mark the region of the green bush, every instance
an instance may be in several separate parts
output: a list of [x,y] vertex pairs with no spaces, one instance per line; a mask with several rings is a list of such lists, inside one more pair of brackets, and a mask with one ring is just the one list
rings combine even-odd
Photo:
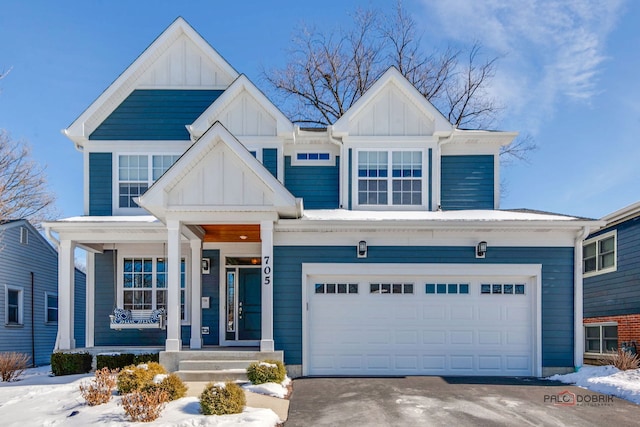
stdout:
[[130,365],[134,365],[134,355],[130,353],[126,353],[122,354],[100,355],[96,355],[96,362],[98,371],[99,370],[106,367],[110,370],[121,369],[125,367]]
[[151,393],[160,390],[165,392],[169,401],[176,400],[186,396],[187,387],[178,375],[173,373],[168,375],[159,383],[152,382],[143,388],[143,392]]
[[286,377],[286,370],[283,363],[277,360],[263,360],[265,361],[251,363],[247,369],[247,377],[252,384],[261,384],[271,382],[278,383],[282,383]]
[[246,405],[246,398],[244,392],[240,386],[233,382],[227,382],[224,384],[215,384],[209,383],[200,396],[200,402],[201,410],[204,415],[224,415],[241,413]]
[[143,354],[137,354],[133,355],[133,360],[132,364],[136,365],[136,366],[140,364],[152,362],[159,363],[159,353],[145,353]]
[[120,394],[125,394],[141,390],[153,382],[154,375],[162,374],[166,374],[166,370],[159,364],[155,362],[151,362],[144,364],[127,366],[119,372],[117,380],[117,389]]
[[82,353],[68,353],[56,352],[51,355],[51,366],[53,374],[57,376],[87,373],[91,371],[92,367],[92,362],[93,356],[89,353],[84,352]]

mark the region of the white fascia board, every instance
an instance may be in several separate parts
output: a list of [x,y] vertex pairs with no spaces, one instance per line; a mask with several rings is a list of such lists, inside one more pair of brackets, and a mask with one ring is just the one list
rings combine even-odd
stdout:
[[[152,65],[161,52],[165,51],[180,35],[184,34],[207,55],[213,59],[216,64],[232,78],[236,78],[238,73],[221,55],[198,34],[182,17],[178,17],[175,21],[154,40],[125,70],[70,126],[62,131],[67,137],[80,146],[84,146],[89,135],[95,129],[86,129],[85,124],[90,118],[99,113],[106,118],[134,89],[135,83],[147,68]],[[100,112],[103,105],[108,103],[112,104],[109,110]]]
[[640,215],[640,201],[639,201],[609,214],[601,218],[604,221],[606,221],[606,226],[608,226],[628,220]]
[[200,138],[215,122],[220,120],[219,114],[235,99],[243,92],[249,93],[276,121],[276,134],[292,137],[295,125],[243,74],[241,74],[233,82],[192,124],[185,126],[194,139]]

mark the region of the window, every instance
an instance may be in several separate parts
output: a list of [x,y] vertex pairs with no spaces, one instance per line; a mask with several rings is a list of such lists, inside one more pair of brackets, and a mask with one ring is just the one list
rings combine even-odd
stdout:
[[[166,308],[167,302],[167,263],[165,258],[157,257],[141,257],[139,258],[125,258],[123,264],[123,308],[131,310],[148,310]],[[181,265],[180,283],[181,291],[181,319],[186,321],[186,263],[182,258]]]
[[615,352],[618,347],[617,341],[618,337],[617,324],[613,323],[603,323],[599,324],[585,324],[585,352],[592,353],[602,353]]
[[358,294],[358,283],[316,283],[315,286],[315,294]]
[[5,314],[6,312],[5,324],[10,325],[23,325],[23,289],[15,286],[5,285]]
[[425,285],[425,294],[469,294],[469,284],[459,284],[429,283]]
[[54,323],[58,321],[58,298],[57,294],[45,292],[45,323]]
[[370,294],[414,294],[414,285],[411,283],[370,283]]
[[616,240],[617,234],[614,230],[614,232],[601,235],[589,240],[585,241],[583,248],[583,274],[592,275],[615,271],[617,270],[616,249]]
[[525,295],[525,284],[481,284],[481,294],[507,294]]
[[140,196],[145,193],[150,186],[179,158],[179,155],[118,155],[118,208],[138,208],[133,199]]
[[28,229],[25,227],[20,227],[20,243],[24,245],[27,245],[28,243],[28,234],[29,236]]
[[422,151],[359,151],[357,162],[357,205],[408,206],[421,206],[423,203],[422,190],[423,192]]

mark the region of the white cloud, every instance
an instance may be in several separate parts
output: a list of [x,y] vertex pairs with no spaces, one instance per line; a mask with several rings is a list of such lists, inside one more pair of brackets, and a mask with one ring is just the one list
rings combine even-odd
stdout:
[[477,40],[492,53],[506,56],[500,62],[492,93],[508,107],[510,114],[522,117],[526,115],[529,129],[535,132],[538,124],[552,113],[559,99],[564,98],[586,103],[599,92],[598,79],[603,63],[607,58],[605,48],[606,38],[613,29],[623,9],[624,0],[485,0],[423,0],[427,16],[436,17],[437,24],[433,26],[445,37],[467,43]]

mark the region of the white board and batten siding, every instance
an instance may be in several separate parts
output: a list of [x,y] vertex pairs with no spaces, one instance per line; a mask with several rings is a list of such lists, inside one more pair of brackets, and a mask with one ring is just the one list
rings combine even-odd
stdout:
[[522,271],[507,265],[489,272],[486,265],[458,269],[447,266],[367,265],[332,265],[318,268],[320,263],[303,269],[303,299],[309,304],[303,308],[303,374],[308,375],[471,375],[536,376],[541,371],[540,352],[540,333],[539,272],[537,267],[528,266]]

